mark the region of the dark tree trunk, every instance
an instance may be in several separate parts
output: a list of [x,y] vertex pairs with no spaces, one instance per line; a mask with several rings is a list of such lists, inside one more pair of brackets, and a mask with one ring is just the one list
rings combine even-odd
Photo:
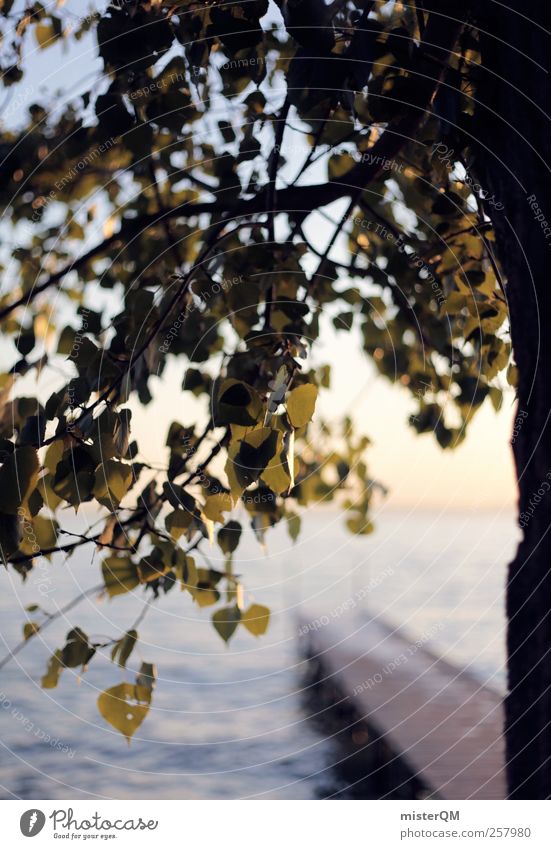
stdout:
[[519,489],[519,514],[523,535],[514,561],[510,564],[507,585],[508,647],[508,693],[506,701],[506,740],[510,798],[551,798],[551,312],[551,119],[551,37],[544,30],[551,31],[551,3],[510,0],[503,5],[483,0],[475,4],[478,26],[487,33],[481,35],[482,68],[476,96],[480,103],[474,134],[477,140],[475,169],[480,182],[505,206],[503,212],[488,210],[495,225],[497,252],[505,273],[514,355],[519,370],[518,412],[522,415],[512,442]]

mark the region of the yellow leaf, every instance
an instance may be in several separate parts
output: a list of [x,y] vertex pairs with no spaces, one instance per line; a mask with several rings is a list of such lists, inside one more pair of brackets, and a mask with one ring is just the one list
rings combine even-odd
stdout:
[[261,473],[260,477],[273,493],[279,495],[288,491],[291,486],[291,479],[284,464],[284,459],[283,454],[279,453],[268,464],[265,470]]
[[110,597],[123,594],[135,588],[139,583],[139,579],[136,566],[129,557],[124,557],[112,556],[105,559],[102,564],[102,574],[105,587]]
[[104,222],[103,227],[103,234],[104,238],[110,238],[113,234],[115,230],[115,219],[113,216],[109,216]]
[[207,497],[203,510],[204,515],[209,519],[215,522],[225,522],[223,512],[231,511],[233,507],[233,499],[229,493],[220,493]]
[[52,689],[57,686],[61,672],[64,667],[62,656],[62,651],[59,649],[49,658],[47,670],[41,681],[41,687],[45,689]]
[[55,31],[52,24],[42,23],[38,23],[35,28],[35,37],[40,49],[44,49],[52,44],[56,36]]
[[270,609],[264,606],[257,604],[252,604],[248,609],[241,614],[241,621],[245,628],[252,634],[256,636],[260,636],[264,634],[268,628],[270,617]]
[[189,527],[192,521],[192,515],[186,510],[178,508],[166,516],[165,523],[166,530],[167,530],[173,539],[177,540]]
[[299,428],[304,426],[311,420],[314,413],[318,392],[317,387],[312,384],[304,384],[293,389],[287,397],[286,406],[289,419],[294,428]]
[[63,440],[56,440],[47,449],[44,461],[44,465],[53,475],[55,472],[58,464],[61,460],[64,452],[64,445]]
[[99,711],[105,720],[118,731],[123,734],[129,743],[133,735],[143,722],[149,711],[149,704],[139,704],[137,700],[137,689],[135,685],[124,682],[102,692],[98,698],[97,703]]
[[40,493],[44,502],[45,506],[51,510],[55,510],[62,500],[54,491],[52,487],[53,481],[54,479],[52,474],[47,474],[38,480],[37,489]]
[[26,622],[23,628],[24,639],[27,640],[29,639],[40,630],[39,624],[35,622]]
[[198,587],[189,588],[192,596],[197,603],[199,607],[205,607],[216,603],[220,598],[220,594],[216,589],[196,586]]
[[241,484],[238,480],[234,463],[236,457],[239,452],[239,443],[232,443],[228,450],[228,458],[225,465],[225,471],[232,498],[237,501],[245,490],[247,484]]

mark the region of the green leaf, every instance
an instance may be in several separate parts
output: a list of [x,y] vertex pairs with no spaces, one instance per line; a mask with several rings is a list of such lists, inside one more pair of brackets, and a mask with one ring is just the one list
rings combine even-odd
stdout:
[[21,538],[21,523],[18,516],[13,514],[0,513],[0,553],[5,566],[9,559],[18,549]]
[[102,574],[105,587],[110,597],[123,594],[130,591],[140,584],[139,580],[137,567],[129,557],[112,556],[104,559],[102,565]]
[[111,659],[114,663],[116,661],[121,668],[125,668],[128,660],[135,646],[138,636],[138,632],[134,629],[127,631],[121,639],[115,643],[111,652]]
[[46,549],[55,547],[57,542],[58,528],[59,527],[57,522],[45,516],[37,515],[31,521],[34,538],[29,538],[27,541],[24,534],[24,540],[20,550],[27,554],[36,553],[32,547],[37,545],[42,549]]
[[268,628],[270,617],[270,609],[264,606],[257,604],[252,604],[247,610],[242,613],[241,618],[241,622],[248,631],[255,636],[260,636],[264,634]]
[[156,580],[171,571],[172,562],[166,562],[163,551],[160,547],[154,547],[150,553],[145,557],[141,558],[137,566],[138,577],[141,583],[147,583]]
[[220,609],[213,614],[212,619],[215,629],[225,642],[228,642],[236,630],[241,619],[241,613],[237,605]]
[[299,428],[304,426],[312,419],[315,409],[318,392],[317,387],[312,384],[305,384],[295,388],[287,395],[286,406],[290,422],[294,428]]
[[289,535],[293,542],[295,542],[300,534],[301,524],[301,519],[299,515],[290,512],[287,516],[287,528]]
[[234,520],[230,520],[224,527],[220,529],[217,535],[217,541],[222,551],[226,554],[230,554],[234,552],[238,546],[242,531],[242,527],[240,523]]
[[53,490],[54,476],[51,474],[47,474],[38,479],[37,488],[42,498],[44,505],[49,509],[53,511],[57,508],[62,501],[62,498]]
[[95,480],[95,464],[91,455],[83,448],[79,446],[64,453],[62,459],[57,465],[54,477],[53,490],[58,496],[77,508],[81,503],[91,499]]
[[194,558],[187,554],[182,549],[177,548],[174,554],[175,561],[175,572],[176,576],[180,582],[181,591],[188,590],[191,592],[197,585],[198,576],[197,575],[197,569]]
[[55,440],[47,449],[44,460],[44,467],[53,474],[55,474],[56,469],[64,454],[64,445],[63,440]]
[[30,446],[23,446],[15,450],[6,460],[0,469],[0,513],[15,514],[20,506],[25,502],[35,487],[38,475],[39,463],[36,449]]
[[228,379],[222,383],[219,394],[216,417],[216,424],[237,424],[245,426],[255,426],[262,412],[262,404],[257,392],[245,382],[234,379]]
[[95,648],[89,643],[87,635],[78,627],[71,630],[67,635],[67,642],[63,648],[61,653],[61,657],[63,665],[70,668],[75,668],[79,666],[84,668],[95,652]]
[[67,355],[67,356],[72,352],[76,334],[76,330],[70,326],[66,326],[61,333],[59,337],[57,349],[57,353]]

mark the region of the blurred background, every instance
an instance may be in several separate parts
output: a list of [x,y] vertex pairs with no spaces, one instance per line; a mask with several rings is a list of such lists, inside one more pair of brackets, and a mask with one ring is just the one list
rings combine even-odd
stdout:
[[[140,643],[129,672],[143,660],[158,663],[158,683],[151,712],[130,743],[102,720],[96,708],[97,694],[125,677],[106,658],[81,677],[72,669],[65,669],[56,690],[42,690],[39,684],[49,657],[76,624],[93,636],[112,633],[112,621],[132,624],[144,604],[139,590],[121,600],[89,597],[32,642],[0,672],[0,753],[2,798],[346,798],[361,794],[342,770],[343,756],[341,736],[323,724],[299,645],[300,620],[331,613],[347,603],[342,626],[375,617],[399,626],[413,639],[431,632],[430,648],[492,687],[504,690],[504,592],[506,569],[518,535],[514,515],[515,486],[509,444],[514,398],[509,390],[498,414],[486,403],[471,425],[466,441],[454,451],[442,451],[431,434],[418,436],[406,423],[415,406],[403,387],[381,380],[360,350],[356,333],[337,334],[328,317],[315,357],[332,365],[332,390],[321,396],[318,413],[331,422],[350,414],[358,431],[373,440],[368,455],[370,473],[388,487],[389,496],[373,505],[374,534],[359,539],[347,532],[338,510],[321,507],[305,512],[300,538],[294,544],[282,526],[268,532],[264,549],[249,531],[245,533],[234,566],[243,576],[249,599],[270,606],[272,613],[268,634],[257,640],[241,628],[227,648],[212,628],[210,616],[176,591],[152,604],[140,628]],[[13,570],[0,572],[0,644],[3,655],[20,640],[27,605],[38,602],[52,612],[100,580],[100,556],[81,550],[69,562],[60,557],[34,571],[25,584]],[[3,121],[16,126],[20,113],[39,93],[58,103],[77,95],[101,69],[91,38],[84,36],[76,51],[55,45],[47,51],[30,50],[30,79],[41,80],[36,89],[23,87],[16,105],[5,104]],[[147,410],[133,406],[133,433],[153,464],[163,458],[167,420],[193,421],[197,413],[192,399],[181,400],[181,368],[171,362],[162,381],[153,381],[155,399]],[[77,21],[87,14],[87,4],[73,1],[66,5]],[[213,547],[210,557],[216,566],[219,555]]]

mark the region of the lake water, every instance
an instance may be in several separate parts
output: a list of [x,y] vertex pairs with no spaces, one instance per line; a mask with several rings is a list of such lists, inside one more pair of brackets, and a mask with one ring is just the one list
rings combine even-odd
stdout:
[[[159,676],[152,709],[129,747],[123,737],[104,723],[95,705],[99,691],[123,680],[124,673],[98,654],[81,680],[74,670],[64,670],[58,689],[45,691],[38,685],[50,653],[61,645],[68,628],[78,625],[91,635],[115,636],[132,623],[143,606],[141,596],[86,600],[36,638],[0,674],[0,753],[2,798],[320,798],[340,789],[334,745],[309,716],[312,707],[303,695],[305,665],[297,650],[297,615],[339,615],[339,606],[348,603],[345,617],[378,616],[401,627],[414,638],[435,632],[429,646],[493,687],[504,688],[504,597],[505,567],[513,553],[518,533],[511,513],[409,513],[385,510],[378,516],[376,534],[361,539],[350,536],[336,511],[312,511],[305,516],[300,540],[293,545],[282,527],[268,534],[266,553],[251,536],[245,535],[237,557],[236,570],[243,574],[249,597],[273,609],[269,632],[258,640],[239,628],[228,649],[211,627],[209,607],[199,611],[177,588],[154,604],[140,627],[141,644],[133,659],[157,662]],[[99,559],[86,546],[67,563],[57,559],[46,572],[52,592],[43,606],[53,610],[99,580]],[[2,653],[20,639],[25,605],[42,600],[32,574],[24,586],[12,570],[2,573],[0,641]],[[216,562],[216,551],[207,549],[209,557]]]

